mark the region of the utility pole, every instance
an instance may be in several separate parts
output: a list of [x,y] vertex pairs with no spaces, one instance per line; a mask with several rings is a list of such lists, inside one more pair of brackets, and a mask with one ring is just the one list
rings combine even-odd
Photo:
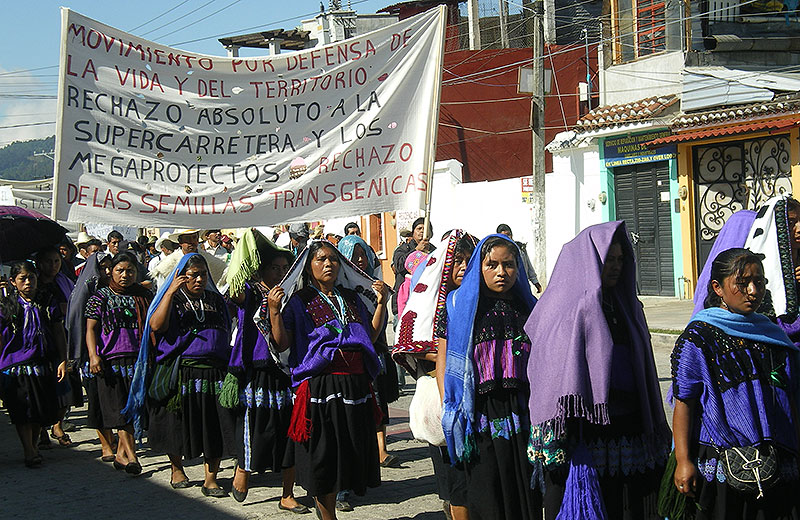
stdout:
[[544,100],[544,73],[543,66],[544,36],[544,4],[542,0],[535,0],[532,4],[533,26],[533,91],[531,113],[532,143],[533,210],[532,220],[533,234],[533,253],[531,259],[541,284],[546,284],[547,273],[546,268],[546,231],[545,208],[545,169]]

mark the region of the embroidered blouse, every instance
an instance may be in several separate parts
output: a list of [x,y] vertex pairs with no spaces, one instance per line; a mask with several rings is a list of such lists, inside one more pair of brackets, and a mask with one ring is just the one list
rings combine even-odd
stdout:
[[124,357],[135,357],[138,353],[141,339],[140,322],[144,317],[137,316],[137,310],[134,296],[117,294],[108,287],[103,287],[93,294],[87,301],[85,313],[86,318],[100,321],[100,333],[97,339],[97,354],[102,358],[108,360]]
[[681,400],[698,399],[701,407],[701,416],[696,440],[702,444],[721,447],[754,445],[766,441],[771,441],[793,452],[797,450],[797,435],[792,419],[792,396],[797,395],[798,381],[797,367],[788,349],[728,335],[718,328],[703,322],[691,322],[678,340],[672,354],[672,392],[674,397]]
[[295,293],[289,300],[282,314],[285,328],[293,334],[294,339],[289,358],[293,386],[299,385],[303,381],[323,372],[333,359],[337,351],[362,351],[366,371],[373,380],[380,372],[380,364],[373,344],[370,338],[371,321],[366,308],[354,291],[342,288],[338,288],[345,306],[343,314],[347,323],[343,325],[331,308],[314,288],[306,287]]
[[473,357],[476,368],[477,383],[476,388],[478,393],[487,393],[498,388],[515,388],[528,389],[527,367],[531,344],[523,328],[528,317],[519,305],[513,300],[482,296],[479,301],[473,328]]
[[202,298],[197,300],[191,300],[180,291],[175,294],[171,303],[172,307],[168,329],[158,340],[156,362],[160,362],[168,357],[180,355],[185,358],[228,363],[231,351],[230,342],[230,324],[225,301],[221,295],[213,291],[206,290]]
[[19,307],[19,314],[15,316],[5,316],[0,311],[0,341],[2,341],[2,350],[0,350],[0,370],[4,370],[15,365],[41,363],[55,356],[54,349],[49,331],[50,323],[62,318],[57,304],[51,301],[51,306],[45,306],[37,302],[28,302],[18,296]]

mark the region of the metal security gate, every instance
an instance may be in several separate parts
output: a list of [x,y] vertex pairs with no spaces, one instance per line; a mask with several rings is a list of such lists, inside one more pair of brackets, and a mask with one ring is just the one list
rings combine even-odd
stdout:
[[768,199],[778,194],[791,192],[790,147],[789,135],[776,135],[752,140],[720,143],[693,147],[693,166],[695,190],[696,242],[698,258],[698,272],[702,269],[720,229],[733,213],[742,209],[756,209]]
[[641,295],[674,296],[673,264],[669,170],[668,163],[663,161],[623,167],[614,168],[614,177],[617,219],[625,221],[630,234],[636,258],[637,272],[637,286]]

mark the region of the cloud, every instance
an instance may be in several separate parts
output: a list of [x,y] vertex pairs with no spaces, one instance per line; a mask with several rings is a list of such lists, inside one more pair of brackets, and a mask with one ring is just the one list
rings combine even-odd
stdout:
[[22,96],[54,96],[57,91],[57,69],[53,68],[32,72],[23,72],[15,73],[0,66],[0,147],[6,146],[12,142],[43,138],[53,135],[55,131],[55,124],[35,124],[56,120],[57,103],[56,99],[27,98]]

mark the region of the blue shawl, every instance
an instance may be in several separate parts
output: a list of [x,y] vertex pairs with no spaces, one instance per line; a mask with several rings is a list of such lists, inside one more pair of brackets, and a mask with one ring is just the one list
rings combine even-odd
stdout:
[[730,336],[743,338],[753,341],[783,346],[795,351],[800,350],[789,338],[781,327],[777,325],[764,315],[755,312],[745,315],[731,312],[719,307],[712,307],[700,311],[692,317],[691,321],[701,321],[717,327]]
[[453,462],[468,460],[474,452],[474,422],[475,374],[473,356],[473,328],[482,284],[481,251],[485,242],[490,238],[499,237],[508,241],[516,258],[518,269],[517,279],[510,292],[513,297],[525,303],[527,309],[532,309],[537,301],[531,292],[518,246],[503,234],[492,234],[481,240],[469,262],[460,288],[450,293],[447,298],[447,315],[448,319],[446,364],[444,380],[444,396],[442,424],[450,457]]
[[337,246],[340,252],[347,258],[352,261],[355,246],[357,245],[361,246],[364,251],[367,258],[369,269],[366,274],[374,277],[375,273],[377,258],[375,257],[371,247],[361,238],[356,235],[347,235],[338,241]]
[[[177,265],[160,286],[156,295],[149,306],[142,333],[139,353],[135,365],[135,369],[126,406],[121,413],[134,424],[138,439],[141,432],[140,421],[142,412],[145,404],[150,376],[150,368],[149,364],[151,343],[150,339],[152,331],[150,324],[151,317],[160,304],[176,275],[183,271],[189,259],[194,256],[201,256],[196,253],[190,253],[183,256]],[[207,289],[219,293],[209,274],[207,285]]]

